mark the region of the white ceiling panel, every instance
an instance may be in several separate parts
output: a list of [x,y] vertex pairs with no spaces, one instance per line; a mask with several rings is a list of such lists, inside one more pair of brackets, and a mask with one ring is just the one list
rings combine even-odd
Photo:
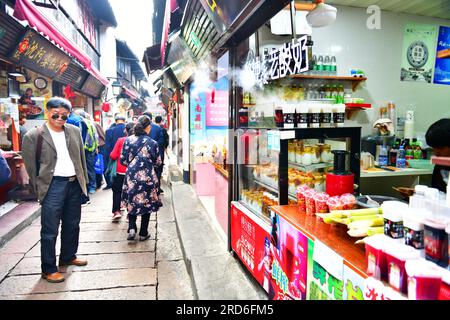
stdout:
[[[366,8],[371,5],[378,5],[383,10],[425,16],[450,20],[450,0],[326,0],[325,2],[329,4]],[[306,1],[298,1],[302,3]]]

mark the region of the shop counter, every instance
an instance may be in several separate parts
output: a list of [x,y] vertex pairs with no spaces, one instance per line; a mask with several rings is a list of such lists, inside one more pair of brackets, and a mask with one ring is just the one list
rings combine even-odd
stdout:
[[420,169],[407,168],[397,171],[390,171],[381,169],[371,170],[362,170],[361,173],[361,178],[365,178],[388,177],[411,176],[432,175],[433,173],[433,169]]
[[305,300],[363,300],[366,281],[368,277],[365,271],[365,250],[363,246],[354,243],[356,239],[349,237],[346,233],[346,229],[340,226],[325,224],[316,217],[299,214],[297,206],[271,206],[271,224],[255,214],[241,203],[233,201],[231,216],[231,244],[234,251],[253,276],[267,292],[270,299],[282,300],[286,299]]
[[215,168],[215,212],[216,218],[225,234],[227,234],[228,226],[228,205],[229,201],[228,196],[228,177],[229,179],[228,171],[223,168],[222,166],[211,161],[211,165]]
[[362,276],[367,277],[365,270],[365,253],[364,246],[355,244],[356,238],[351,238],[347,233],[348,229],[347,226],[339,224],[330,224],[324,223],[319,217],[302,214],[300,215],[297,204],[290,206],[275,206],[271,207],[272,210],[306,236],[313,241],[320,240],[322,243],[335,252],[344,259],[344,263],[351,267]]
[[211,163],[207,162],[205,163],[195,163],[195,189],[198,196],[213,196],[215,193],[215,186],[213,178],[215,174],[215,168]]

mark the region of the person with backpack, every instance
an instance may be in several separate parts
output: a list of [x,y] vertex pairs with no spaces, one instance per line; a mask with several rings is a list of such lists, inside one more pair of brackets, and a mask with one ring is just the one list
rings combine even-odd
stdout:
[[65,266],[69,265],[86,266],[88,261],[77,258],[79,240],[81,213],[81,194],[87,194],[87,171],[84,147],[79,128],[66,123],[72,108],[70,101],[59,97],[53,97],[47,101],[45,113],[47,120],[45,124],[40,127],[34,128],[28,131],[23,140],[23,148],[22,155],[29,178],[41,206],[41,262],[42,278],[52,283],[62,282],[66,279],[58,270],[56,262],[56,243],[61,222],[61,249],[59,257],[59,266]]
[[92,194],[96,192],[97,187],[95,167],[95,163],[98,145],[98,140],[96,130],[94,125],[90,119],[88,114],[83,110],[80,109],[75,112],[81,117],[81,126],[85,128],[86,134],[83,138],[85,154],[86,162],[88,173],[88,193]]

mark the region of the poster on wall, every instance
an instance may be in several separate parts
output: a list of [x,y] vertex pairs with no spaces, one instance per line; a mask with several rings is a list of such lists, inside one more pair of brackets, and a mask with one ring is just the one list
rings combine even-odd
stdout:
[[197,90],[195,84],[192,84],[190,88],[190,124],[191,144],[204,139],[205,137],[206,121],[205,123],[206,102],[207,98],[205,92]]
[[440,26],[437,44],[437,48],[435,68],[434,77],[434,84],[441,84],[450,85],[450,27]]
[[401,70],[401,81],[420,82],[431,83],[433,74],[434,63],[434,59],[436,52],[436,40],[438,31],[438,27],[434,25],[418,24],[411,23],[405,25],[403,37],[402,59]]
[[228,127],[228,114],[229,88],[229,84],[228,77],[223,77],[214,84],[212,90],[207,93],[206,110],[206,127]]

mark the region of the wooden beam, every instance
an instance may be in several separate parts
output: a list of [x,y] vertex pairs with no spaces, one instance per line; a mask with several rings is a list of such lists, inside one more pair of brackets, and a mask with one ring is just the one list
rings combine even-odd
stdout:
[[[312,11],[317,5],[317,4],[309,2],[303,2],[299,3],[297,2],[296,1],[295,6],[296,11]],[[290,5],[288,5],[283,9],[286,10],[290,10]]]

